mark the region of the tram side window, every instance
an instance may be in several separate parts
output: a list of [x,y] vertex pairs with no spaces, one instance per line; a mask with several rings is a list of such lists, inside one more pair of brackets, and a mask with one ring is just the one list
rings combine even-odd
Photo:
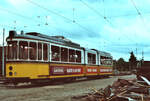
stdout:
[[96,64],[96,55],[94,54],[92,54],[92,64]]
[[88,53],[88,64],[96,64],[96,54]]
[[75,62],[75,50],[71,49],[69,49],[69,62]]
[[9,41],[8,44],[7,57],[9,59],[17,59],[17,41]]
[[51,47],[52,55],[52,61],[60,61],[60,47],[52,45]]
[[43,44],[43,58],[44,60],[48,60],[48,45],[47,44]]
[[81,63],[81,51],[76,51],[76,57],[77,55],[76,60],[77,63]]
[[38,43],[38,60],[42,60],[42,44],[40,43]]
[[105,65],[105,58],[107,57],[101,56],[100,57],[100,63],[103,65]]
[[88,53],[88,64],[92,64],[92,54],[90,53]]
[[107,61],[107,65],[112,65],[112,58],[108,57]]
[[36,49],[37,51],[37,46],[35,42],[30,42],[29,47],[30,47],[29,50],[29,58],[32,60],[36,60],[37,54]]
[[66,48],[62,48],[61,46],[61,61],[66,62],[68,62],[68,49]]
[[19,44],[19,59],[28,59],[28,43],[24,41],[20,41]]

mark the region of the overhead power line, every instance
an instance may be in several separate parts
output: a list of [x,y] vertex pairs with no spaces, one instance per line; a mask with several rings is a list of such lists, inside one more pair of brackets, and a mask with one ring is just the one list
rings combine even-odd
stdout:
[[[144,27],[146,31],[150,32],[149,30],[149,26],[148,28],[145,22],[144,19],[144,18],[142,14],[136,5],[134,1],[135,0],[131,0],[131,2],[136,10],[137,14],[139,15]],[[146,35],[149,37],[149,34]]]
[[144,19],[141,13],[137,7],[134,1],[132,0],[131,1],[138,14],[141,18],[141,19],[143,22],[144,24]]
[[38,7],[43,9],[50,13],[52,13],[70,22],[71,23],[75,24],[86,31],[91,34],[95,33],[95,34],[97,33],[93,32],[87,28],[76,22],[71,19],[60,14],[56,12],[54,12],[54,11],[47,8],[37,3],[32,1],[33,0],[25,0],[33,4],[34,5],[38,6]]
[[83,4],[93,11],[101,17],[107,22],[111,25],[113,26],[113,24],[107,19],[108,18],[97,11],[97,10],[90,6],[85,2],[82,0],[80,0],[82,3]]
[[[59,31],[60,31],[67,33],[71,33],[63,30],[64,29],[58,28],[49,24],[47,25],[43,22],[32,18],[32,17],[25,16],[21,14],[17,13],[14,11],[13,11],[0,7],[0,10],[7,12],[10,14],[23,18],[28,20],[33,21],[37,23],[44,23],[39,25],[44,25],[49,26]],[[0,26],[5,26],[5,27],[14,29],[14,27],[12,27],[9,25],[0,24]],[[20,29],[22,28],[17,28],[15,25],[15,29]],[[25,28],[27,28],[27,26],[22,26]],[[13,21],[16,21],[16,19],[13,19]],[[30,25],[33,26],[35,27],[35,25]],[[12,17],[11,16],[11,18],[12,18]],[[40,27],[40,29],[41,29],[41,28]]]

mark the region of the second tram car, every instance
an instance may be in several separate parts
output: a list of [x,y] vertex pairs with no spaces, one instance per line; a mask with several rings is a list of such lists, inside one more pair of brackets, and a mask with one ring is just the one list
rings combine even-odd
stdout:
[[33,82],[39,80],[48,80],[55,79],[72,78],[90,76],[94,76],[111,75],[113,72],[112,66],[113,64],[112,60],[112,56],[108,53],[100,51],[93,49],[87,49],[82,47],[78,44],[71,41],[67,39],[62,36],[49,36],[45,35],[35,32],[17,34],[15,31],[10,31],[8,36],[6,40],[7,42],[7,56],[6,69],[6,79],[10,82],[14,83],[25,82]]

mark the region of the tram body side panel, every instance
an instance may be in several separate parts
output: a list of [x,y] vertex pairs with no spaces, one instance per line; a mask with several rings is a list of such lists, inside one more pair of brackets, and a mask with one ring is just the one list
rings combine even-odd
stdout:
[[92,76],[97,75],[98,75],[99,71],[98,69],[100,68],[97,66],[88,66],[87,64],[86,69],[86,76],[94,75]]
[[84,74],[84,70],[85,66],[80,64],[76,65],[78,64],[63,64],[51,63],[50,66],[50,78],[59,78],[74,77],[79,77],[84,76],[85,72]]
[[85,66],[83,65],[64,64],[60,64],[54,63],[56,64],[50,63],[27,63],[15,62],[11,62],[6,64],[6,77],[9,78],[23,78],[36,79],[57,78],[74,77],[79,77],[84,76],[85,72],[84,71]]
[[103,65],[99,66],[99,75],[112,75],[113,73],[113,67],[111,66],[103,66],[105,65],[101,66]]
[[9,62],[11,63],[7,63],[6,66],[6,77],[9,78],[24,78],[29,77],[27,78],[33,79],[46,78],[49,74],[49,64],[47,63],[29,63],[13,62]]

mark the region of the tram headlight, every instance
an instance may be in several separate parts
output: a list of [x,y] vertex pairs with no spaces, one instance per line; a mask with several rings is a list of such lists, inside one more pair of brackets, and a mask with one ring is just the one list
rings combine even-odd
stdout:
[[9,76],[12,76],[14,74],[11,72],[9,72]]
[[14,68],[11,66],[9,66],[9,70],[12,70]]

